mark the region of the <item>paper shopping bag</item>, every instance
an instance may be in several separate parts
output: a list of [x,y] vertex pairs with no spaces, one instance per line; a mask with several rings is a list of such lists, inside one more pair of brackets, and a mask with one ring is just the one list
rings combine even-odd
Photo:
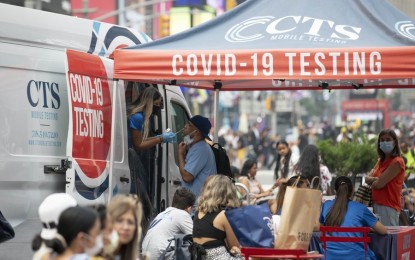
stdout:
[[309,243],[313,233],[313,228],[318,224],[321,206],[322,195],[320,190],[305,188],[298,188],[294,186],[292,187],[287,187],[282,208],[280,222],[276,237],[275,248],[280,249],[301,249],[307,252]]
[[270,248],[273,247],[274,241],[274,235],[272,221],[272,216],[267,203],[264,203],[259,205],[250,205],[232,209],[226,209],[225,214],[230,224],[235,235],[242,246],[249,247],[266,247]]

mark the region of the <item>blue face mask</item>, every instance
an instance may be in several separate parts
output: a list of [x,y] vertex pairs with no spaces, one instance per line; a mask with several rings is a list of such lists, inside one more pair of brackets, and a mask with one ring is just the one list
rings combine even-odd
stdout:
[[392,141],[382,141],[384,142],[380,142],[380,149],[385,153],[390,153],[394,148],[394,142]]

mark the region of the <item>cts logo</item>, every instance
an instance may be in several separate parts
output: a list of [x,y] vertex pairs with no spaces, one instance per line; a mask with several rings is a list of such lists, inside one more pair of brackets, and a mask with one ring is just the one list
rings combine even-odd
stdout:
[[260,24],[264,25],[265,24],[271,21],[274,17],[272,16],[261,16],[257,17],[253,17],[246,20],[234,26],[229,30],[228,31],[225,36],[225,39],[230,42],[246,42],[258,40],[265,37],[264,36],[264,35],[259,33],[251,35],[245,36],[241,34],[244,30],[252,26]]
[[32,107],[36,107],[41,106],[44,108],[60,109],[59,85],[54,82],[49,82],[30,80],[27,85],[27,96],[29,103]]
[[[261,39],[268,35],[275,39],[276,36],[284,34],[294,34],[315,37],[323,37],[338,40],[357,40],[362,29],[354,26],[341,24],[336,24],[335,21],[321,19],[305,16],[285,16],[280,18],[276,18],[272,16],[256,16],[248,19],[234,26],[228,30],[225,36],[225,39],[230,42],[248,42]],[[263,28],[258,29],[258,25]],[[262,31],[264,33],[257,33]]]
[[395,29],[403,36],[410,39],[415,41],[415,26],[413,22],[411,21],[400,21],[395,24]]

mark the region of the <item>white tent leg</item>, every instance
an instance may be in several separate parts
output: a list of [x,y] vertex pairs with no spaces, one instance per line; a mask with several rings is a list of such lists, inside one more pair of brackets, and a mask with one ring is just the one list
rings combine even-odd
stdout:
[[113,85],[112,94],[111,107],[112,105],[111,130],[110,150],[109,163],[109,183],[108,190],[109,188],[108,195],[108,202],[111,201],[113,193],[113,187],[112,189],[113,183],[113,178],[114,160],[115,140],[115,127],[114,120],[116,116],[116,102],[117,88],[118,80],[114,80]]
[[219,113],[218,109],[219,103],[219,89],[215,89],[214,107],[214,135],[213,142],[216,143],[218,142],[218,132],[219,124],[218,119]]

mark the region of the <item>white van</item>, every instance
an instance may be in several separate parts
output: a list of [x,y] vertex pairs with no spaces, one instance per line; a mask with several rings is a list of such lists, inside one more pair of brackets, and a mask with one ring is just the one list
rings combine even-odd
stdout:
[[[37,209],[42,200],[49,194],[56,192],[66,192],[74,196],[80,204],[105,203],[115,193],[129,193],[136,177],[129,169],[126,107],[143,87],[156,87],[162,93],[164,106],[159,115],[154,117],[152,133],[158,134],[168,129],[175,132],[181,129],[190,116],[189,109],[179,87],[157,85],[149,86],[138,83],[118,81],[114,86],[112,76],[112,60],[108,58],[115,48],[134,45],[151,41],[147,35],[125,28],[109,24],[9,5],[0,4],[0,199],[0,210],[15,228],[29,219],[38,219]],[[163,144],[146,151],[147,160],[145,164],[149,171],[149,185],[150,199],[157,211],[161,211],[171,203],[169,199],[180,184],[180,176],[177,164],[177,144]]]

